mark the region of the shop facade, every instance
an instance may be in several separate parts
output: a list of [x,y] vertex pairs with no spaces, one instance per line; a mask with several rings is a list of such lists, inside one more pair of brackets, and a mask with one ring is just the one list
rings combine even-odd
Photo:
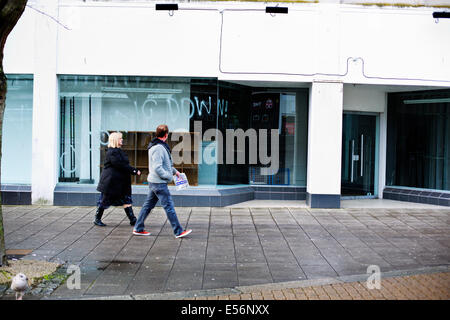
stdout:
[[146,177],[148,170],[147,146],[158,124],[168,124],[171,134],[169,138],[175,167],[187,175],[191,188],[173,191],[176,206],[224,206],[254,199],[305,201],[312,208],[339,208],[341,199],[382,198],[450,206],[450,60],[450,45],[441,41],[449,35],[450,21],[432,19],[433,7],[407,8],[311,3],[287,4],[288,14],[266,13],[264,3],[212,2],[181,3],[176,11],[156,11],[154,1],[140,2],[31,1],[6,45],[4,63],[8,81],[8,91],[3,130],[2,161],[2,199],[4,204],[95,205],[99,194],[95,190],[100,176],[109,133],[116,131],[123,132],[125,149],[132,164],[144,173],[132,180],[135,205],[141,205],[147,192]]

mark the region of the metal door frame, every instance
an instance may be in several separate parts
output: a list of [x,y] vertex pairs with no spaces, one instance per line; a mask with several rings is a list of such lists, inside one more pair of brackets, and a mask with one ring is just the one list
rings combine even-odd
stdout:
[[[344,110],[342,116],[342,122],[344,114],[360,115],[375,116],[375,159],[374,178],[373,176],[374,182],[374,190],[373,195],[355,196],[345,196],[341,195],[341,200],[365,199],[374,199],[379,197],[378,193],[379,179],[379,160],[380,138],[380,113],[373,112],[353,111],[348,111]],[[341,164],[341,176],[342,174],[342,162]],[[342,127],[342,136],[344,130]]]

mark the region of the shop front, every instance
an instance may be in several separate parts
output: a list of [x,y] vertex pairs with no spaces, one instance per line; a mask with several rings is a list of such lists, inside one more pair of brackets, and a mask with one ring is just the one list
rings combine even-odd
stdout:
[[308,88],[262,86],[257,83],[237,83],[222,81],[212,78],[95,76],[74,76],[64,75],[59,77],[59,134],[58,183],[55,189],[55,205],[67,205],[75,203],[79,205],[94,205],[98,194],[95,189],[101,173],[110,132],[122,131],[124,139],[123,148],[128,155],[131,165],[137,167],[143,174],[132,178],[133,190],[141,201],[147,191],[148,159],[147,145],[154,137],[156,127],[160,124],[167,124],[170,131],[169,141],[175,168],[186,174],[191,188],[186,191],[174,191],[174,198],[177,205],[220,206],[254,199],[305,200],[306,173]]
[[450,206],[450,140],[449,136],[450,84],[448,61],[449,44],[440,40],[448,38],[448,21],[432,19],[434,7],[372,6],[320,3],[291,3],[287,14],[266,13],[266,4],[250,2],[189,2],[181,4],[176,12],[157,11],[154,2],[105,1],[52,1],[41,2],[39,11],[27,8],[6,42],[4,63],[8,86],[3,126],[1,182],[3,204],[95,205],[99,195],[96,189],[102,170],[109,134],[115,131],[123,132],[125,149],[130,160],[143,174],[132,178],[135,205],[139,207],[147,193],[148,158],[147,147],[158,124],[167,124],[171,133],[169,139],[175,167],[187,175],[191,187],[181,191],[171,187],[176,206],[225,206],[251,200],[302,200],[310,208],[341,208],[341,199],[382,198]]

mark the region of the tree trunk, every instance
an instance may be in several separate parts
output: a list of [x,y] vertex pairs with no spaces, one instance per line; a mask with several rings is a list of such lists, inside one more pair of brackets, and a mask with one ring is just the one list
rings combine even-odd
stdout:
[[[21,16],[27,3],[27,0],[0,0],[0,187],[1,185],[1,158],[2,136],[3,118],[5,107],[7,87],[7,83],[3,68],[3,53],[6,40],[11,31],[14,27]],[[0,193],[0,266],[7,264],[3,222],[1,200],[1,191]]]

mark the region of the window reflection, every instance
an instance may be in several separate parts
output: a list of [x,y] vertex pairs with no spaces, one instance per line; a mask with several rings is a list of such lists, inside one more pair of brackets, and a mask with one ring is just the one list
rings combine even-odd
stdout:
[[1,173],[1,184],[31,184],[32,139],[32,122],[33,100],[33,75],[7,75],[7,91],[2,132],[2,150]]
[[449,170],[450,152],[450,90],[436,90],[419,92],[393,94],[389,95],[388,112],[387,181],[387,185],[391,185],[443,190],[450,190],[450,174]]
[[[306,185],[307,113],[307,90],[282,90],[241,85],[210,78],[95,76],[66,76],[59,76],[60,88],[59,137],[59,182],[97,184],[100,176],[109,134],[114,131],[122,131],[124,139],[123,148],[129,156],[130,164],[141,170],[142,176],[132,176],[133,184],[147,185],[148,163],[147,145],[153,137],[155,128],[160,124],[167,124],[171,133],[169,141],[175,166],[180,172],[185,172],[191,186],[207,186],[249,184],[294,185]],[[227,130],[240,130],[245,133],[250,129],[255,131],[259,140],[260,130],[268,131],[266,155],[268,159],[277,157],[280,162],[270,174],[262,175],[261,170],[272,165],[261,160],[259,149],[257,161],[252,160],[248,139],[241,147],[237,142],[232,149],[226,150],[227,143],[233,142],[226,135]],[[277,131],[276,149],[272,150],[274,143],[270,130]]]

